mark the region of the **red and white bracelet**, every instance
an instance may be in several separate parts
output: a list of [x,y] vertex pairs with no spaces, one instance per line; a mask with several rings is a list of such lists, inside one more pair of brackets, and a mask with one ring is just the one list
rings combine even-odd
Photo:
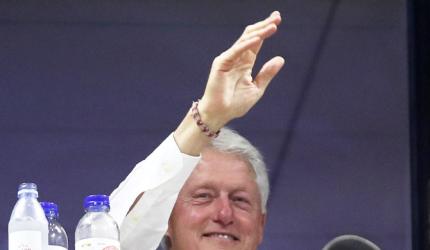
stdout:
[[220,131],[221,130],[215,131],[217,132],[210,131],[209,127],[202,121],[200,114],[198,110],[198,105],[200,100],[196,100],[198,101],[193,102],[191,109],[192,116],[194,120],[195,120],[197,125],[201,130],[204,133],[209,137],[211,138],[215,138],[219,135]]

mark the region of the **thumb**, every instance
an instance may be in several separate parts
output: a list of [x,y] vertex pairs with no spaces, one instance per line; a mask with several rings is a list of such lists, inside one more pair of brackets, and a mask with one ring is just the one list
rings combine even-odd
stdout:
[[264,91],[267,87],[270,82],[276,75],[283,66],[285,61],[282,57],[278,56],[273,58],[264,64],[259,72],[256,77],[254,81],[258,88],[262,89]]

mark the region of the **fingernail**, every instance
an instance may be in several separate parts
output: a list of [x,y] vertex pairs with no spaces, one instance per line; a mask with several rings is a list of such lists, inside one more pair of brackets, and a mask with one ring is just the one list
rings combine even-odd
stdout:
[[278,11],[273,11],[271,14],[271,16],[280,16],[280,12]]

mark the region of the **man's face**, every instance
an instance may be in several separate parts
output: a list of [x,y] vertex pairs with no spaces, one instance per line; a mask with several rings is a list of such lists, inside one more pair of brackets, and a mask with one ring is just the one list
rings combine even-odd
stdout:
[[235,155],[219,152],[212,149],[208,149],[202,152],[202,159],[185,184],[180,192],[170,219],[168,234],[171,240],[173,250],[221,250],[232,249],[255,250],[262,240],[265,217],[261,209],[261,198],[255,179],[255,174],[247,162]]

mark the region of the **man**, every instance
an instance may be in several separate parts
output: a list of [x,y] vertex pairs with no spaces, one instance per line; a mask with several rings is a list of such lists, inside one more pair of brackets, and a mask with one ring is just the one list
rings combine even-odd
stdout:
[[266,204],[269,192],[269,184],[265,165],[259,152],[244,138],[229,129],[223,129],[219,137],[214,139],[209,147],[205,148],[202,152],[202,158],[181,190],[170,218],[165,247],[167,249],[241,249],[254,250],[261,243],[263,236],[263,230],[265,223]]
[[[233,119],[243,116],[253,107],[262,96],[269,83],[285,63],[282,57],[275,57],[266,62],[253,79],[251,73],[258,53],[265,39],[273,35],[281,21],[280,13],[275,11],[266,19],[248,26],[236,42],[214,60],[204,94],[200,101],[195,102],[178,127],[151,155],[137,165],[129,175],[111,195],[111,214],[120,225],[122,250],[140,249],[147,250],[155,249],[166,232],[171,244],[170,248],[175,250],[210,249],[256,249],[262,238],[265,219],[264,203],[267,198],[262,196],[263,191],[259,187],[256,180],[261,177],[250,160],[241,155],[231,151],[217,150],[215,137],[219,134],[220,129]],[[224,136],[222,131],[220,137]]]

